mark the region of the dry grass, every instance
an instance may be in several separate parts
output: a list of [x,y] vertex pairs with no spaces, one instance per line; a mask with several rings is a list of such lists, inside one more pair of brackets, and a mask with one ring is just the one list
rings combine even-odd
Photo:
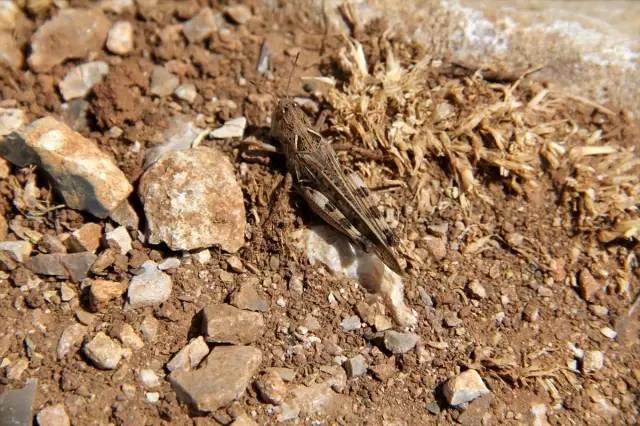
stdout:
[[595,130],[581,117],[569,115],[580,103],[609,118],[615,118],[615,112],[584,99],[548,90],[534,84],[525,89],[519,87],[529,71],[512,84],[496,84],[484,81],[479,71],[471,77],[442,79],[439,85],[434,84],[442,62],[426,57],[407,69],[397,62],[386,32],[379,41],[382,59],[379,63],[368,64],[362,44],[345,36],[345,44],[339,55],[340,64],[349,80],[336,83],[329,79],[316,80],[329,88],[325,96],[333,108],[332,128],[356,146],[392,158],[396,168],[394,174],[409,183],[421,214],[429,213],[429,170],[436,160],[447,165],[452,179],[445,193],[461,203],[463,210],[468,211],[470,197],[477,197],[492,204],[480,180],[498,177],[514,192],[521,194],[527,185],[535,187],[543,174],[551,176],[562,203],[571,214],[574,225],[578,230],[597,232],[602,243],[619,238],[638,240],[640,233],[639,205],[640,201],[640,158],[634,148],[624,148],[622,141],[610,136],[605,140],[601,130]]

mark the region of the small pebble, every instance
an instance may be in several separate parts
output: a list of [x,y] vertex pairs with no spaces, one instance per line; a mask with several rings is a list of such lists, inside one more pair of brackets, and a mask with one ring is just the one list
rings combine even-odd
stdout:
[[241,25],[247,23],[251,19],[252,15],[251,11],[248,6],[240,4],[240,5],[230,6],[224,9],[226,15],[235,23]]
[[277,303],[277,305],[283,308],[287,307],[286,306],[286,302],[283,297],[279,297],[276,303]]
[[156,403],[158,400],[159,402],[160,394],[157,392],[149,392],[144,395],[146,395],[146,399],[151,403]]
[[185,83],[187,84],[182,84],[175,89],[174,93],[177,98],[183,100],[191,105],[195,100],[197,95],[197,91],[195,85],[190,83]]
[[469,283],[468,287],[470,292],[472,296],[478,299],[484,299],[488,296],[486,290],[478,280],[473,280]]
[[357,316],[352,316],[345,318],[340,324],[343,330],[348,331],[354,331],[360,329],[362,324],[360,318]]
[[154,388],[160,386],[160,379],[154,371],[150,369],[144,369],[139,371],[139,378],[144,387],[148,389]]
[[108,33],[108,36],[106,44],[107,49],[112,53],[119,55],[125,55],[131,52],[134,48],[133,29],[132,24],[126,21],[117,21],[111,28]]
[[163,271],[173,269],[180,267],[181,263],[179,259],[177,258],[168,258],[158,265],[158,269],[162,270]]
[[604,354],[600,351],[585,351],[582,361],[582,370],[584,374],[589,374],[599,370],[603,368],[604,364]]
[[605,327],[600,330],[600,331],[604,336],[612,340],[616,338],[617,334],[617,332],[612,329],[608,327]]
[[361,354],[356,356],[349,359],[344,363],[344,367],[346,371],[349,378],[361,376],[367,373],[368,366],[365,357]]
[[274,371],[269,371],[259,377],[255,384],[262,400],[267,403],[275,405],[279,405],[283,403],[287,395],[287,387],[284,381],[278,372]]
[[229,256],[231,257],[227,258],[227,262],[229,266],[232,271],[237,273],[241,273],[244,271],[244,267],[242,262],[238,257],[234,256]]
[[37,416],[37,422],[39,426],[68,426],[71,424],[68,416],[65,410],[64,404],[57,404],[41,409]]
[[246,127],[247,121],[246,117],[239,117],[227,121],[223,126],[214,130],[210,133],[210,137],[215,139],[238,138],[242,138],[244,135],[244,131]]

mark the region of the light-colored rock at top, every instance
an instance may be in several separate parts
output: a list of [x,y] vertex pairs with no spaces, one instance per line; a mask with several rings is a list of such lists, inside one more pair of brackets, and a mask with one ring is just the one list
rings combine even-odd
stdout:
[[119,55],[125,55],[131,52],[134,48],[133,25],[126,21],[117,21],[111,28],[108,33],[108,36],[106,44],[107,49],[112,53]]
[[131,193],[133,188],[122,171],[117,167],[111,158],[101,151],[95,143],[87,139],[64,124],[51,117],[46,117],[35,121],[2,139],[0,143],[0,155],[20,168],[34,163],[51,178],[53,186],[61,196],[68,207],[89,212],[100,218],[107,217],[112,210]]
[[233,166],[226,156],[215,148],[199,147],[192,149],[165,153],[145,172],[140,181],[138,193],[143,204],[147,222],[148,241],[152,244],[166,243],[172,250],[193,250],[217,245],[227,252],[234,253],[244,244],[246,218],[242,191],[236,180]]
[[40,26],[31,39],[31,54],[28,59],[28,64],[33,71],[40,72],[48,72],[55,66],[61,64],[67,59],[86,58],[90,53],[100,51],[104,46],[111,23],[100,9],[62,9],[54,17]]
[[70,70],[59,84],[59,88],[63,98],[67,101],[78,98],[83,98],[87,96],[95,85],[102,81],[104,77],[108,74],[109,68],[108,64],[102,61],[92,61],[80,65]]
[[202,8],[193,18],[183,24],[183,32],[185,36],[190,43],[196,43],[204,40],[216,31],[216,23],[215,16],[211,8]]

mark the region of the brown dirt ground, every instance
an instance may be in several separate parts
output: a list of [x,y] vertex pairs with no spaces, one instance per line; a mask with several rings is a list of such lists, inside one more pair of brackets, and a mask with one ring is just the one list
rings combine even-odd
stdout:
[[[158,342],[145,347],[115,372],[96,370],[79,354],[57,363],[55,349],[62,330],[74,321],[74,312],[86,309],[86,300],[48,303],[38,294],[24,294],[7,279],[0,282],[0,316],[4,329],[14,331],[7,354],[25,356],[24,337],[29,335],[42,359],[33,358],[23,378],[37,377],[41,388],[34,407],[63,402],[74,424],[207,424],[226,423],[240,411],[256,412],[259,424],[276,422],[252,390],[231,408],[206,418],[190,418],[187,409],[179,404],[168,383],[162,383],[160,403],[148,404],[140,388],[134,399],[121,398],[120,384],[137,382],[132,371],[150,366],[159,370],[189,340],[193,317],[207,303],[224,301],[244,278],[255,274],[264,284],[262,290],[271,302],[271,313],[265,315],[268,331],[256,346],[264,351],[263,367],[284,366],[298,370],[297,383],[310,383],[318,376],[319,366],[331,363],[331,357],[320,347],[294,355],[290,350],[298,341],[277,331],[288,321],[292,329],[313,311],[323,326],[315,335],[341,345],[348,357],[364,351],[371,366],[391,362],[396,368],[391,378],[379,380],[370,373],[349,381],[344,393],[351,398],[352,412],[305,418],[301,423],[354,424],[452,424],[461,413],[448,408],[436,416],[425,409],[429,402],[442,399],[437,390],[443,382],[470,366],[478,368],[492,393],[489,424],[528,424],[531,405],[536,400],[549,406],[551,424],[635,424],[638,413],[640,361],[637,312],[615,341],[598,332],[605,325],[615,329],[625,318],[640,284],[639,268],[630,274],[631,296],[621,296],[612,290],[598,295],[597,303],[610,309],[604,318],[595,317],[570,281],[581,269],[595,265],[614,275],[632,253],[639,253],[637,243],[600,244],[593,231],[579,232],[551,174],[540,175],[537,189],[518,194],[489,170],[478,169],[476,175],[494,206],[472,196],[468,213],[456,201],[444,202],[443,190],[453,182],[446,164],[431,160],[428,165],[432,180],[441,182],[433,191],[435,213],[426,217],[398,212],[403,239],[413,233],[425,237],[428,225],[449,224],[446,258],[437,261],[427,256],[422,266],[411,270],[405,282],[406,300],[420,317],[417,329],[427,356],[421,360],[417,350],[397,359],[370,346],[366,336],[372,329],[344,333],[339,321],[355,313],[355,304],[368,296],[345,280],[328,276],[283,242],[283,235],[318,220],[295,194],[268,227],[247,243],[237,256],[255,266],[255,273],[234,274],[229,282],[220,281],[220,272],[227,269],[226,254],[213,250],[215,260],[206,266],[191,263],[171,272],[175,287],[166,306],[124,314],[116,301],[98,315],[93,329],[111,333],[126,322],[137,328],[147,314],[161,317]],[[136,26],[136,51],[124,59],[101,53],[97,57],[110,63],[110,74],[88,99],[91,103],[90,126],[82,132],[111,154],[133,183],[142,173],[143,154],[130,150],[136,140],[148,147],[156,144],[170,117],[179,112],[194,118],[202,113],[210,126],[219,126],[227,118],[245,115],[249,122],[248,135],[264,141],[274,98],[250,84],[238,85],[239,78],[256,81],[274,93],[283,93],[296,51],[300,51],[300,66],[294,71],[290,93],[306,97],[299,78],[303,76],[340,73],[334,54],[343,43],[338,37],[323,37],[322,29],[308,26],[303,13],[294,18],[253,7],[255,19],[245,26],[232,27],[231,36],[191,45],[167,28],[190,17],[207,1],[164,2],[149,16],[120,15]],[[31,120],[45,115],[62,116],[56,85],[75,64],[69,62],[46,74],[0,71],[2,100],[15,99]],[[284,161],[275,154],[250,161],[237,142],[204,142],[222,148],[239,165],[245,162],[247,173],[240,177],[248,211],[255,207],[260,217],[269,217],[277,186],[284,174]],[[193,105],[150,97],[148,76],[153,64],[170,62],[183,81],[195,84],[199,94]],[[522,234],[529,251],[556,261],[557,270],[546,270],[503,242],[466,255],[463,247],[474,238],[467,233],[505,235],[515,232]],[[137,243],[133,253],[107,270],[105,279],[124,281],[130,278],[129,268],[138,266],[147,258],[157,260],[170,256],[170,251]],[[588,376],[566,370],[570,344],[605,352],[605,368]],[[56,233],[55,222],[65,231],[97,219],[65,208],[40,223],[24,219],[23,224],[41,232]],[[618,137],[621,145],[638,144],[638,126],[617,117],[604,132]],[[274,79],[266,80],[254,70],[264,37],[269,38]],[[0,208],[8,222],[18,215],[8,178],[0,182]],[[385,165],[384,177],[397,179],[393,163],[346,153],[340,157],[347,164]],[[396,40],[397,59],[404,65],[421,58],[427,50]],[[386,27],[380,22],[357,33],[369,57],[375,54],[374,41]],[[567,112],[583,126],[595,128],[593,108],[577,105]],[[23,43],[50,14],[44,13],[30,18],[16,34]],[[410,185],[384,191],[399,206],[413,202]],[[305,293],[297,300],[287,290],[288,278],[297,273],[305,277]],[[476,301],[467,296],[466,287],[471,280],[479,280],[488,291],[487,299]],[[619,410],[612,420],[597,416],[598,394]],[[446,66],[427,83],[432,87],[455,78]],[[533,303],[541,309],[539,321],[524,321],[522,311]],[[443,325],[443,317],[456,311],[464,324],[453,329]],[[9,381],[0,370],[0,391],[21,386],[25,380]],[[238,108],[214,109],[208,99],[231,100]],[[425,306],[418,287],[432,296],[434,306]],[[112,125],[125,131],[119,139],[108,136]],[[270,270],[271,256],[279,257],[279,270]],[[289,302],[284,309],[275,303],[282,295]],[[58,289],[61,283],[47,279],[48,289]],[[553,294],[541,297],[539,287],[551,288]],[[430,342],[447,342],[447,349],[436,349]],[[327,297],[332,290],[338,302],[330,306]],[[14,169],[11,176],[24,181],[23,172]],[[488,92],[466,102],[484,102]],[[506,317],[500,324],[493,319],[501,311]],[[73,6],[84,6],[87,2],[69,1]],[[574,258],[576,246],[583,255]],[[550,410],[561,403],[564,410]],[[530,87],[519,91],[524,97]]]

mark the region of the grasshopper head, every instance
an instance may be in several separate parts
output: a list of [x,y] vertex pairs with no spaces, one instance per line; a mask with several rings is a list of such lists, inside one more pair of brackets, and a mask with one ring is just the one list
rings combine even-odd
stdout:
[[271,129],[271,136],[278,140],[283,146],[285,153],[294,151],[296,148],[296,135],[301,136],[309,126],[309,120],[305,113],[295,101],[289,98],[282,98],[277,103],[272,114]]

